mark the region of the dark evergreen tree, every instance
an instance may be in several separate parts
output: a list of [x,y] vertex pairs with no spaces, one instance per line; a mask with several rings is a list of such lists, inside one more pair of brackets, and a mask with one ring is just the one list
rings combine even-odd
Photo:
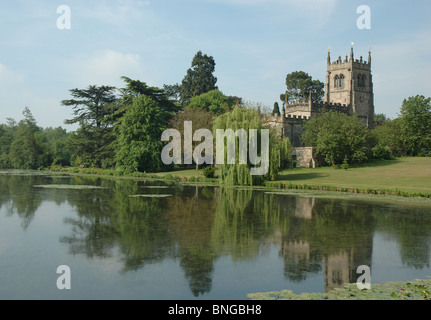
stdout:
[[112,166],[113,164],[114,147],[113,143],[115,139],[113,132],[113,125],[114,121],[111,117],[118,108],[116,103],[117,99],[115,92],[116,88],[111,86],[98,86],[92,85],[85,89],[74,89],[70,90],[73,99],[62,101],[62,105],[72,107],[74,117],[65,121],[66,124],[70,124],[79,123],[80,127],[71,137],[70,145],[76,165],[80,165],[101,167]]
[[180,95],[181,104],[184,106],[188,104],[193,96],[197,96],[212,90],[217,89],[216,83],[217,79],[213,74],[215,70],[215,62],[212,56],[205,55],[199,50],[192,60],[191,68],[188,69],[186,75],[183,79],[181,84]]

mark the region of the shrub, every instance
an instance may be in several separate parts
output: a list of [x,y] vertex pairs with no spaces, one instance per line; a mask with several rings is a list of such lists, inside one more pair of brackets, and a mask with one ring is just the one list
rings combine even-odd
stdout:
[[203,175],[207,178],[214,178],[215,173],[216,169],[215,168],[211,166],[208,166],[203,169]]
[[378,145],[372,148],[373,157],[374,159],[385,160],[390,160],[392,157],[391,151],[389,147],[380,145]]
[[343,162],[340,167],[345,170],[347,170],[349,167],[348,159],[346,155],[343,161]]

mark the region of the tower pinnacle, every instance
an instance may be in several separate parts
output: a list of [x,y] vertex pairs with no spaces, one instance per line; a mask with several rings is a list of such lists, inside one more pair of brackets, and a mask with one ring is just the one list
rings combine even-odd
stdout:
[[369,48],[368,57],[368,63],[371,67],[371,47]]

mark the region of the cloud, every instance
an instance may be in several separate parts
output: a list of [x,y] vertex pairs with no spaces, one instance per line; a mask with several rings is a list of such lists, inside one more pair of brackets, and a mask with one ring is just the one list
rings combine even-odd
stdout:
[[127,76],[133,78],[138,78],[141,73],[145,69],[139,54],[131,53],[123,53],[109,49],[105,49],[103,50],[99,50],[89,54],[84,54],[77,57],[70,61],[65,61],[63,62],[66,67],[64,74],[70,84],[75,87],[85,87],[89,85],[107,85],[120,86],[125,85],[121,79],[122,76]]

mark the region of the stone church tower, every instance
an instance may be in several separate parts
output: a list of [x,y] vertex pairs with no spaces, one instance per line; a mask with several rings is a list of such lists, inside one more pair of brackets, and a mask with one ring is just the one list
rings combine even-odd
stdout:
[[278,129],[281,136],[288,137],[293,147],[293,153],[297,162],[296,166],[304,166],[313,167],[317,165],[313,155],[313,148],[305,145],[301,138],[304,132],[303,125],[312,118],[319,115],[324,111],[335,111],[350,115],[356,115],[361,122],[370,129],[374,129],[374,101],[373,86],[371,70],[371,52],[368,53],[368,60],[364,61],[362,56],[358,59],[354,60],[353,46],[350,52],[350,57],[346,54],[344,61],[340,56],[336,61],[331,62],[330,52],[328,52],[324,99],[324,102],[313,102],[311,96],[302,100],[291,102],[285,101],[280,114],[273,114],[267,117],[265,121],[270,126]]
[[350,53],[350,57],[346,56],[344,62],[340,56],[336,61],[331,63],[330,52],[328,51],[326,80],[324,102],[335,104],[341,103],[349,106],[348,114],[352,115],[356,114],[361,121],[370,129],[374,128],[374,103],[373,86],[371,70],[371,51],[368,55],[368,61],[364,61],[362,56],[358,59],[354,60],[353,46]]

